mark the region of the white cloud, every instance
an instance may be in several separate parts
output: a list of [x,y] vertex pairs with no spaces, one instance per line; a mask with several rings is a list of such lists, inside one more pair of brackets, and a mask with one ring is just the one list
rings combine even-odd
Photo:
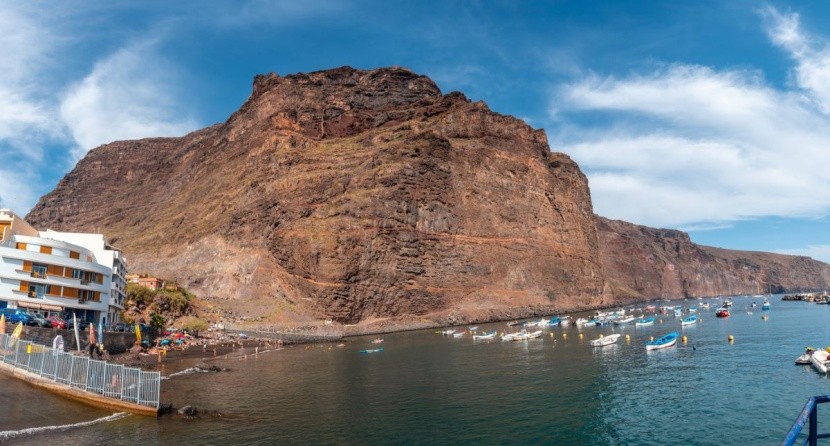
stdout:
[[584,125],[573,128],[564,127],[553,148],[571,154],[588,175],[596,213],[601,215],[654,226],[687,227],[724,226],[733,221],[777,215],[800,217],[822,215],[830,212],[830,169],[830,133],[830,118],[824,112],[825,104],[830,104],[830,71],[802,67],[824,67],[827,51],[811,49],[811,40],[799,32],[797,17],[781,16],[770,38],[798,56],[798,88],[783,91],[768,85],[757,72],[744,70],[715,70],[707,67],[679,64],[663,67],[645,75],[634,75],[622,78],[593,76],[565,86],[559,90],[551,110],[558,117],[579,111],[603,112],[612,125]]
[[804,248],[782,249],[775,250],[774,252],[782,254],[805,256],[827,263],[830,263],[830,245],[811,245]]
[[178,136],[198,127],[196,120],[189,116],[177,99],[175,65],[153,53],[152,44],[146,43],[121,49],[96,64],[89,75],[68,89],[60,106],[60,114],[78,145],[73,154],[77,159],[96,146],[118,140],[158,136]]

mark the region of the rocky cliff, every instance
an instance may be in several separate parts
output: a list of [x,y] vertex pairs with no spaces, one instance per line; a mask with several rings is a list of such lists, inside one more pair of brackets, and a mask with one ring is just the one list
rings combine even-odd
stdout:
[[806,257],[757,252],[729,250],[698,245],[691,242],[687,233],[675,230],[656,229],[620,221],[597,217],[597,229],[603,267],[616,299],[623,302],[660,298],[697,297],[725,295],[776,293],[787,291],[805,291],[824,290],[830,288],[830,265]]
[[461,322],[610,304],[586,178],[568,156],[550,151],[543,131],[533,129],[520,120],[492,112],[484,103],[468,101],[460,92],[443,95],[430,79],[399,68],[363,71],[345,67],[310,74],[256,76],[250,99],[225,122],[182,137],[113,142],[90,151],[26,217],[33,226],[58,230],[103,232],[126,253],[132,270],[173,278],[205,298],[231,318],[256,323],[300,324],[328,318],[344,323],[372,322],[398,318],[436,323]]

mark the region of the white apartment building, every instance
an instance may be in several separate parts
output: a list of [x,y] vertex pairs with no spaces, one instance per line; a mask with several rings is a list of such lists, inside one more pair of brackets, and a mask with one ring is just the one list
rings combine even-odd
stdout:
[[9,209],[0,209],[0,307],[23,308],[47,316],[56,315],[71,319],[73,312],[80,320],[107,325],[118,322],[119,311],[123,309],[126,285],[126,260],[120,251],[111,247],[101,234],[66,233],[48,230],[39,232]]

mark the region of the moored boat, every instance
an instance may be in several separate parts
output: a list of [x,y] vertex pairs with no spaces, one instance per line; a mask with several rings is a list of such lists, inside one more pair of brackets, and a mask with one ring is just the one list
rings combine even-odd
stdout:
[[810,359],[811,363],[814,368],[821,373],[827,373],[828,369],[828,357],[830,354],[825,350],[817,350],[812,353]]
[[581,327],[587,325],[588,325],[589,321],[585,318],[577,318],[575,322],[574,323],[577,327]]
[[375,348],[377,349],[372,349],[360,350],[360,353],[364,353],[365,354],[381,352],[383,351],[383,348]]
[[497,333],[496,331],[492,331],[492,332],[486,334],[478,335],[474,335],[472,336],[473,340],[494,340]]
[[457,332],[459,333],[454,333],[451,335],[455,338],[458,338],[463,337],[465,333],[463,332]]
[[767,311],[765,310],[770,310],[771,306],[769,300],[767,299],[765,299],[762,305],[762,310]]
[[650,341],[646,343],[646,349],[651,350],[660,349],[670,347],[675,345],[679,334],[678,332],[671,332],[657,339]]
[[614,323],[616,325],[622,325],[629,324],[635,321],[636,318],[633,316],[627,316],[629,317],[625,317],[615,320]]
[[684,326],[695,324],[698,320],[699,319],[697,315],[690,315],[685,318],[681,321],[681,325]]
[[729,309],[725,307],[720,307],[716,312],[716,317],[722,318],[729,317],[730,313]]
[[646,326],[653,325],[655,321],[655,317],[647,317],[649,318],[640,319],[635,322],[635,326]]
[[596,339],[590,341],[590,345],[596,347],[600,347],[616,343],[621,334],[610,334],[612,335],[602,336],[600,338]]
[[471,326],[467,328],[471,331],[471,332],[476,330],[480,327],[476,325],[477,326]]
[[454,334],[456,330],[454,329],[449,329],[441,332],[442,335],[446,336],[450,336]]
[[381,338],[376,338],[371,341],[374,344],[379,344],[385,341]]
[[811,358],[812,354],[817,350],[813,347],[806,347],[804,353],[795,359],[795,365],[807,365],[811,364]]

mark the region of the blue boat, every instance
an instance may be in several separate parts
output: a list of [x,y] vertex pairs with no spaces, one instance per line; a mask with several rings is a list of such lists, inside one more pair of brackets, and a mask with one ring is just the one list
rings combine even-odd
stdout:
[[698,320],[698,316],[696,315],[690,315],[682,320],[681,323],[682,326],[690,325],[695,324]]
[[383,351],[383,348],[375,348],[377,349],[372,349],[360,350],[360,353],[364,353],[365,354],[381,352]]
[[547,324],[549,326],[556,326],[560,325],[561,321],[561,318],[559,317],[554,316],[552,317],[551,317]]
[[672,332],[667,334],[662,337],[652,341],[646,342],[646,349],[651,350],[660,349],[670,347],[675,345],[679,334],[678,332]]
[[635,326],[644,326],[653,325],[655,321],[655,317],[649,317],[644,319],[640,319],[635,322]]
[[770,310],[770,304],[769,300],[765,299],[762,305],[762,310],[767,311],[765,310]]

